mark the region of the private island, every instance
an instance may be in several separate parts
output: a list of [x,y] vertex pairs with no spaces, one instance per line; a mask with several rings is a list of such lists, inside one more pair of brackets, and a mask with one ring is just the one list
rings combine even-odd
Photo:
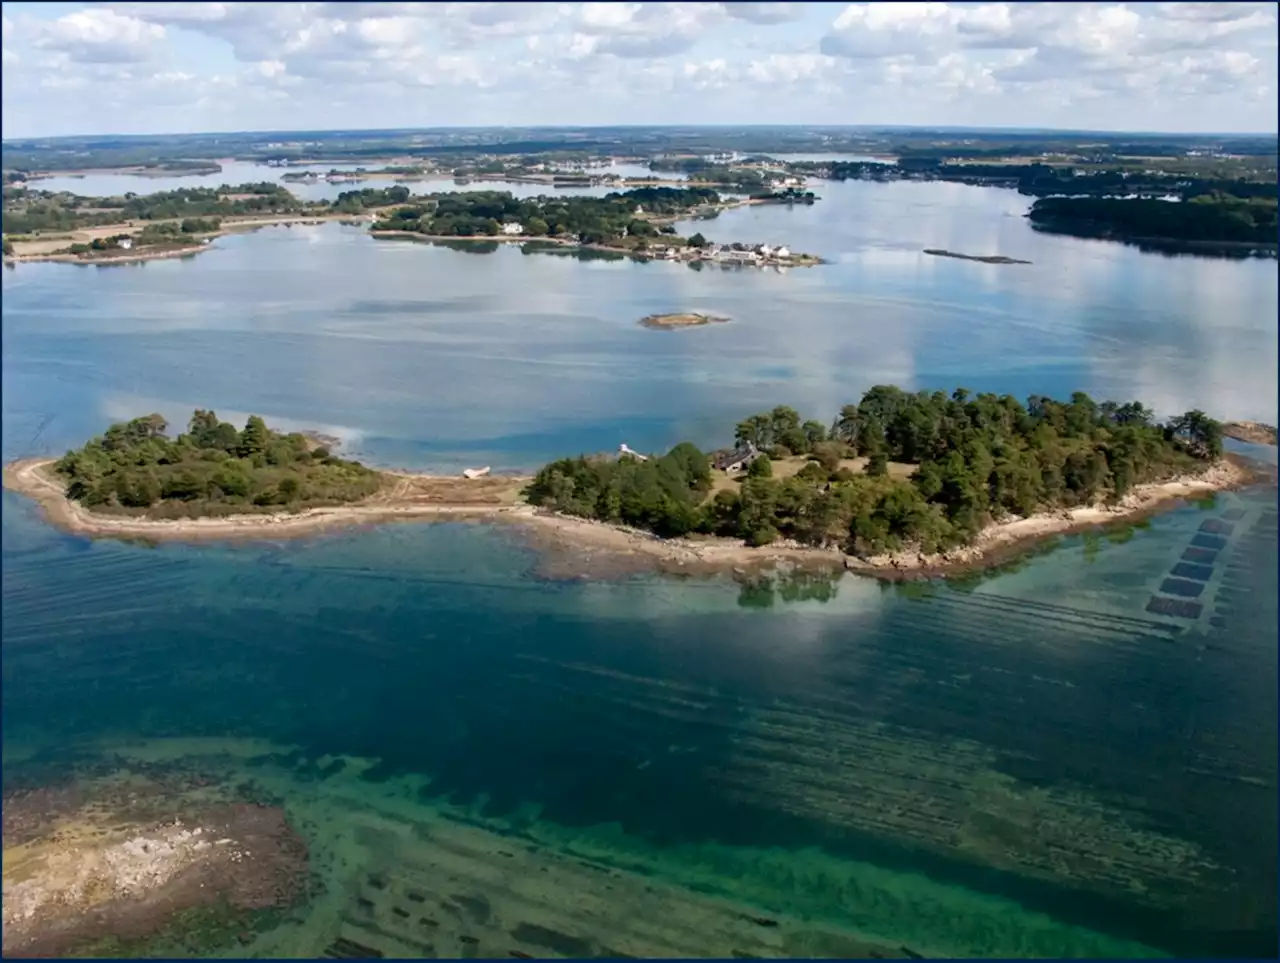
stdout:
[[726,198],[710,187],[643,187],[596,197],[568,195],[518,199],[506,191],[450,192],[414,195],[404,185],[346,191],[330,202],[301,201],[283,185],[265,182],[216,188],[187,188],[140,196],[86,197],[10,185],[4,188],[4,258],[10,264],[40,260],[79,263],[114,263],[189,255],[207,248],[213,239],[228,232],[278,225],[339,220],[369,225],[371,236],[442,242],[483,243],[518,242],[527,253],[570,250],[601,252],[641,260],[665,260],[726,266],[801,267],[824,263],[820,257],[792,251],[784,244],[730,242],[715,244],[699,232],[687,237],[677,235],[677,220],[709,220],[734,207],[771,202],[774,196]]
[[621,444],[617,453],[560,459],[525,477],[493,474],[487,467],[448,477],[379,470],[340,457],[313,435],[274,432],[256,415],[240,429],[201,409],[175,438],[159,414],[121,423],[59,459],[30,459],[4,468],[5,486],[38,500],[55,525],[93,536],[182,540],[297,535],[334,525],[402,519],[511,519],[586,563],[597,576],[621,556],[664,571],[694,574],[792,564],[862,573],[888,579],[941,576],[998,563],[1050,535],[1132,518],[1175,500],[1244,484],[1253,477],[1246,461],[1223,453],[1223,436],[1237,431],[1195,410],[1161,423],[1141,403],[1099,403],[1079,392],[1066,402],[1033,396],[1026,405],[1007,395],[905,391],[877,385],[826,426],[782,405],[737,424],[732,446],[707,454],[685,441],[663,455],[638,453]]

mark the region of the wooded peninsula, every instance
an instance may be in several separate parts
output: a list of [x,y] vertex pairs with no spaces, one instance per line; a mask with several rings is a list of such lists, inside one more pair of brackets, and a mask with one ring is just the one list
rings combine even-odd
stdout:
[[1047,197],[1036,201],[1027,215],[1034,227],[1043,231],[1085,237],[1108,238],[1159,247],[1195,249],[1214,248],[1227,252],[1233,247],[1244,252],[1275,255],[1277,247],[1277,200],[1273,197],[1243,197],[1217,192],[1174,201],[1153,198],[1081,197]]
[[[414,195],[403,185],[345,191],[332,201],[303,201],[282,185],[265,182],[215,188],[185,188],[146,195],[88,197],[8,185],[4,189],[4,256],[18,260],[39,258],[97,260],[145,259],[200,248],[205,241],[235,227],[304,220],[356,218],[371,221],[373,236],[433,239],[529,241],[531,251],[554,245],[604,250],[643,259],[697,260],[759,266],[808,266],[821,263],[820,257],[792,252],[784,245],[736,242],[715,245],[700,232],[680,237],[673,222],[683,219],[710,219],[732,206],[767,202],[770,198],[728,199],[709,187],[643,187],[596,197],[565,195],[518,199],[505,191],[449,192]],[[73,232],[88,232],[77,240]]]
[[[1008,395],[906,391],[876,385],[827,426],[782,405],[737,424],[733,447],[708,454],[686,441],[662,455],[642,455],[622,446],[618,454],[561,458],[528,477],[439,477],[380,471],[336,456],[312,437],[275,432],[255,415],[240,430],[208,411],[196,410],[185,431],[170,439],[164,418],[155,414],[117,425],[56,461],[22,462],[5,469],[5,485],[38,498],[58,521],[55,502],[75,510],[62,521],[89,534],[253,535],[261,521],[302,529],[335,522],[446,514],[496,514],[573,526],[575,519],[604,524],[603,531],[651,533],[657,545],[718,547],[718,565],[749,564],[777,548],[854,561],[873,570],[903,558],[972,549],[997,530],[1040,518],[1096,524],[1146,509],[1156,502],[1242,483],[1248,473],[1223,458],[1223,425],[1197,410],[1160,422],[1140,403],[1097,402],[1080,392],[1064,402],[1034,395],[1025,405]],[[1065,528],[1057,524],[1014,533],[1022,543]]]

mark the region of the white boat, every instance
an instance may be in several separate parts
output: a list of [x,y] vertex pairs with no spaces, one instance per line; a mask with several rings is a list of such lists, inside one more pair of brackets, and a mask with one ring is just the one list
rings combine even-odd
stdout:
[[487,476],[492,469],[488,466],[482,468],[472,469],[465,469],[462,474],[466,479],[475,479]]

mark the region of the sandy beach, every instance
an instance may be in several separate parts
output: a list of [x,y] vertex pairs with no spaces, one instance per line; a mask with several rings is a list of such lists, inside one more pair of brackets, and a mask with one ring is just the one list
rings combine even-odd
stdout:
[[515,523],[516,536],[540,553],[539,573],[551,578],[609,578],[645,572],[699,576],[729,573],[740,575],[780,568],[849,572],[894,581],[962,574],[1003,563],[1047,538],[1140,519],[1189,499],[1255,482],[1257,474],[1244,459],[1229,455],[1202,474],[1134,488],[1117,506],[1093,506],[1005,519],[988,527],[970,546],[935,555],[907,552],[863,558],[850,557],[836,548],[817,548],[784,541],[756,548],[734,539],[704,536],[667,540],[640,530],[553,513],[530,506],[519,496],[528,476],[492,476],[476,480],[388,471],[382,492],[353,505],[306,509],[295,513],[266,513],[161,520],[93,512],[68,499],[51,470],[54,458],[27,459],[4,466],[3,485],[38,502],[48,520],[62,530],[82,535],[154,541],[257,540],[306,536],[340,527],[401,521],[449,521],[474,520]]

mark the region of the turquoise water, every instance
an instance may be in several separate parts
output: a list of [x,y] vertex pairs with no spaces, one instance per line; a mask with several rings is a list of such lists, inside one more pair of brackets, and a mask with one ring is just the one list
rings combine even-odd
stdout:
[[[3,734],[7,772],[112,752],[120,760],[167,758],[269,788],[302,824],[333,893],[351,893],[371,868],[408,875],[404,827],[441,826],[594,861],[667,894],[661,919],[729,902],[782,920],[781,933],[817,926],[940,955],[1255,954],[1275,947],[1276,627],[1275,491],[1264,488],[1181,509],[1137,530],[1080,539],[979,584],[891,589],[849,578],[797,602],[794,586],[747,593],[728,581],[545,582],[532,573],[536,559],[510,531],[469,525],[392,525],[283,544],[152,548],[62,536],[10,492],[3,501]],[[1276,274],[1260,264],[1151,257],[1116,246],[1034,235],[1017,216],[1017,195],[951,185],[831,185],[812,209],[734,211],[706,233],[781,239],[834,261],[810,272],[727,272],[376,242],[339,225],[231,236],[198,258],[110,269],[27,264],[3,273],[3,458],[61,451],[118,418],[157,409],[177,422],[197,406],[338,433],[359,456],[403,467],[526,466],[568,451],[720,442],[735,418],[781,401],[825,418],[872,384],[1137,397],[1158,408],[1275,420]],[[1145,611],[1205,520],[1227,515],[1235,526],[1192,622]],[[261,952],[315,953],[351,922],[347,907],[312,910]],[[672,334],[637,327],[643,314],[680,309],[723,311],[734,324]],[[924,258],[924,246],[1029,257],[1027,270]],[[573,880],[543,866],[542,905],[566,915]],[[724,955],[740,944],[688,938],[677,950]],[[815,952],[813,941],[777,944],[775,952]]]

